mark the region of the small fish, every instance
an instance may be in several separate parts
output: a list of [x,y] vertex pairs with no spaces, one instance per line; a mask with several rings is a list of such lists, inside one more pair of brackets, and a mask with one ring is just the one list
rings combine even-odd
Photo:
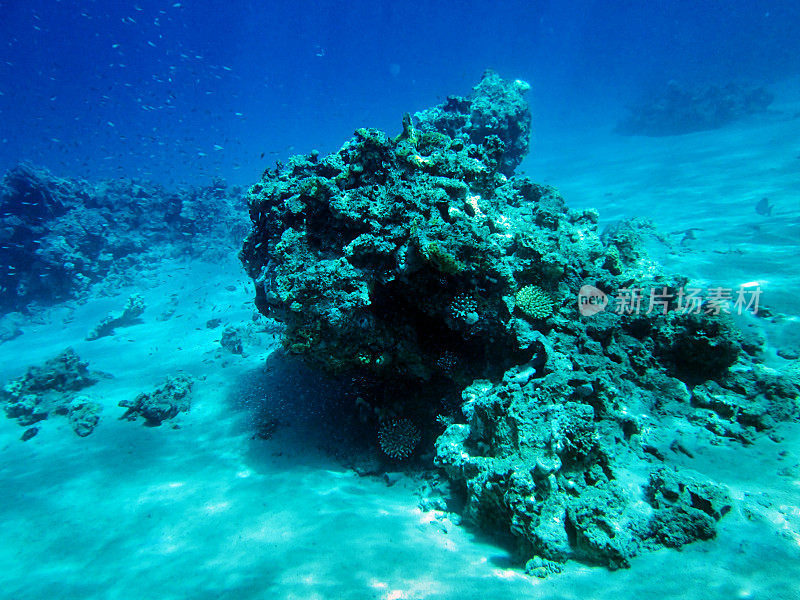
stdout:
[[766,197],[764,197],[756,203],[755,208],[756,213],[762,216],[772,216],[773,205],[771,205],[769,199]]

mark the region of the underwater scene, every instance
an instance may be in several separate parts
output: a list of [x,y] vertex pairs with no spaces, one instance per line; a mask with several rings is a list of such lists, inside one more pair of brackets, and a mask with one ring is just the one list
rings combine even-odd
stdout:
[[468,0],[415,3],[386,1],[0,0],[0,591],[8,599],[577,600],[663,599],[800,600],[800,4],[793,1]]

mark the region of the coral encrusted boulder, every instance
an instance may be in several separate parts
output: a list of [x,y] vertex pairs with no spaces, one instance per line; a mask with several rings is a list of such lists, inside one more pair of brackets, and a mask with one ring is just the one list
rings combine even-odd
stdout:
[[[635,220],[601,237],[595,210],[569,210],[558,192],[513,172],[528,149],[531,117],[523,96],[530,86],[487,72],[469,97],[451,97],[439,106],[406,117],[396,138],[374,129],[360,129],[337,153],[296,157],[267,171],[248,193],[252,226],[240,256],[254,284],[258,310],[285,322],[284,343],[287,350],[326,370],[373,383],[374,393],[357,398],[378,408],[375,414],[411,414],[429,448],[437,434],[435,463],[448,475],[464,504],[464,517],[490,531],[516,537],[521,561],[533,575],[545,576],[570,557],[619,568],[644,549],[678,545],[715,536],[717,521],[731,508],[725,489],[691,468],[670,465],[681,436],[710,443],[744,443],[773,422],[752,416],[765,407],[784,418],[796,418],[798,388],[758,364],[743,350],[738,334],[725,315],[702,309],[693,315],[678,305],[686,279],[667,273],[647,255],[644,242],[652,226]],[[587,289],[615,301],[585,317],[579,313],[578,294]]]
[[[253,226],[240,255],[255,284],[258,309],[286,322],[285,346],[331,371],[365,370],[382,379],[425,380],[444,375],[468,382],[479,376],[497,375],[511,365],[530,358],[538,329],[546,330],[562,319],[557,308],[572,300],[571,290],[590,276],[592,283],[612,286],[618,281],[602,266],[610,259],[596,232],[597,214],[592,211],[568,211],[556,191],[521,177],[507,177],[527,148],[531,117],[522,96],[529,86],[523,82],[505,82],[489,71],[469,98],[451,97],[442,105],[405,118],[401,134],[393,138],[377,130],[362,129],[338,152],[325,157],[297,157],[269,172],[248,193]],[[551,311],[530,312],[529,294],[518,294],[534,285],[552,304]],[[518,309],[519,297],[527,301]]]

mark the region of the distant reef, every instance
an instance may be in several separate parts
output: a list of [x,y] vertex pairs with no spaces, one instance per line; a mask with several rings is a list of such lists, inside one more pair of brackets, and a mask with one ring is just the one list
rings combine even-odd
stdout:
[[156,258],[171,255],[203,255],[235,247],[246,230],[246,211],[239,188],[229,189],[223,180],[216,180],[208,186],[172,192],[157,185],[126,179],[118,179],[91,183],[83,180],[56,177],[44,168],[24,163],[6,172],[0,184],[0,312],[23,311],[32,303],[45,304],[82,296],[91,285],[105,279],[110,286],[124,283],[134,269]]
[[[711,538],[734,503],[723,482],[715,482],[693,468],[693,449],[699,444],[747,445],[760,435],[773,435],[777,421],[798,418],[798,384],[759,364],[760,342],[743,338],[725,315],[716,315],[705,306],[696,315],[677,306],[685,277],[664,271],[645,251],[646,224],[632,220],[601,237],[596,210],[569,210],[556,190],[514,173],[528,149],[531,120],[523,81],[505,81],[489,70],[469,96],[451,96],[441,105],[404,117],[399,135],[361,128],[335,154],[296,156],[268,171],[247,193],[252,226],[240,254],[254,285],[258,310],[285,323],[285,349],[328,371],[350,378],[357,387],[353,406],[374,421],[376,441],[392,461],[413,461],[435,446],[435,462],[449,478],[459,512],[478,527],[515,540],[520,561],[532,575],[546,576],[570,558],[624,568],[639,552]],[[657,290],[663,302],[653,311],[616,310],[611,305],[590,317],[578,314],[578,295],[582,289],[619,297],[619,289]]]
[[749,86],[732,83],[723,86],[711,85],[693,88],[684,87],[674,81],[670,81],[662,93],[638,103],[630,108],[629,115],[618,123],[617,131],[626,135],[669,136],[719,128],[747,116],[765,112],[773,100],[773,95],[761,86]]

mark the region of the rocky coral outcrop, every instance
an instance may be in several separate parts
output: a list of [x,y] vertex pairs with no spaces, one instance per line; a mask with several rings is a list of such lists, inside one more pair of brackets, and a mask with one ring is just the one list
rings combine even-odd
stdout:
[[182,412],[188,411],[191,406],[191,392],[194,381],[189,375],[181,374],[166,379],[164,384],[152,392],[138,394],[134,399],[120,401],[119,406],[127,409],[125,413],[121,418],[133,421],[140,417],[144,418],[146,426],[160,426],[164,421],[172,419]]
[[[464,518],[488,530],[513,535],[530,572],[544,576],[570,557],[620,568],[642,550],[711,538],[728,505],[724,487],[686,469],[676,470],[669,460],[682,447],[674,435],[676,424],[710,440],[742,439],[774,423],[764,410],[785,420],[798,417],[798,387],[758,366],[727,317],[701,304],[693,311],[680,304],[685,278],[667,272],[649,256],[641,241],[644,224],[636,220],[600,234],[595,210],[570,211],[557,191],[512,172],[527,148],[530,116],[523,102],[527,84],[504,81],[489,71],[468,98],[454,98],[405,120],[397,137],[362,128],[336,154],[297,156],[269,171],[247,192],[252,226],[240,256],[254,283],[258,310],[285,322],[285,348],[330,372],[350,375],[361,387],[357,402],[377,407],[376,414],[415,419],[430,442],[437,423],[448,425],[436,442],[436,460],[464,502]],[[611,300],[591,317],[579,314],[578,296],[582,289],[593,289]]]
[[67,348],[64,352],[47,361],[43,365],[30,367],[24,375],[7,383],[0,394],[3,401],[6,416],[15,419],[21,426],[31,428],[23,439],[30,439],[39,429],[30,427],[47,418],[52,414],[67,416],[73,429],[79,436],[84,437],[92,432],[98,423],[102,409],[101,405],[85,396],[76,393],[95,384],[104,375],[90,371],[86,362],[81,360],[72,348]]
[[[465,384],[477,376],[502,373],[505,368],[528,357],[532,325],[525,310],[515,310],[516,294],[536,288],[553,296],[552,319],[544,328],[552,327],[572,305],[572,287],[586,278],[609,289],[623,280],[603,268],[614,248],[604,247],[596,233],[597,215],[594,211],[568,211],[556,191],[521,177],[508,178],[502,171],[528,134],[529,112],[516,127],[501,126],[497,133],[473,139],[472,121],[474,106],[495,105],[494,123],[505,124],[520,117],[519,108],[528,85],[506,83],[489,72],[468,101],[448,102],[405,121],[403,132],[393,139],[378,131],[362,129],[339,152],[321,159],[316,156],[295,157],[288,164],[269,171],[248,193],[253,229],[243,245],[242,260],[256,284],[256,303],[262,312],[280,317],[286,324],[285,346],[333,371],[362,370],[383,379],[458,379]],[[437,366],[443,356],[454,366],[447,373]],[[434,128],[450,115],[440,132]]]

